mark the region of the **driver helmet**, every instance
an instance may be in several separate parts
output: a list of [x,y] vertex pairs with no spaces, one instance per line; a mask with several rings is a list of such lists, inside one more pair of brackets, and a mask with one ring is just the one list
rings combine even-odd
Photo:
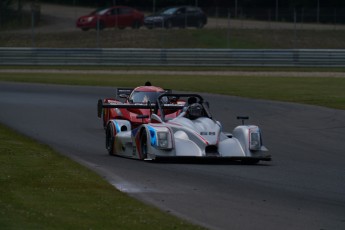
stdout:
[[147,103],[149,101],[149,97],[146,95],[144,95],[142,102],[145,103]]
[[202,117],[203,115],[203,109],[202,105],[198,103],[194,103],[189,106],[187,111],[190,118],[191,119],[195,119],[199,117]]

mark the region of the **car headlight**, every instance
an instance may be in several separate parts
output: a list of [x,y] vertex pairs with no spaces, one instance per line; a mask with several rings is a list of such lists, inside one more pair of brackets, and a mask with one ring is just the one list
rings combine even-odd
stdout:
[[87,23],[88,22],[91,22],[94,18],[95,17],[90,17],[86,18]]
[[151,18],[152,21],[159,22],[163,21],[163,17],[160,17],[159,16]]
[[249,146],[250,150],[260,150],[261,148],[261,137],[259,129],[254,129],[256,130],[250,130]]
[[169,150],[173,148],[173,142],[170,130],[168,128],[164,127],[157,127],[147,126],[150,136],[150,138],[151,146],[155,148],[165,150]]
[[158,147],[163,148],[168,148],[169,145],[168,134],[167,132],[157,132],[158,141],[157,145],[158,143]]

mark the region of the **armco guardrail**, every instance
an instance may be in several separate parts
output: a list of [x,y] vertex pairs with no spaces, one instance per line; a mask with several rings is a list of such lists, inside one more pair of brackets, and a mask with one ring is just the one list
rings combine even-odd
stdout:
[[167,66],[261,66],[282,67],[286,66],[307,67],[345,67],[345,49],[148,49],[126,48],[93,48],[95,49],[72,48],[0,48],[0,65],[66,65],[71,66],[75,65],[86,66]]

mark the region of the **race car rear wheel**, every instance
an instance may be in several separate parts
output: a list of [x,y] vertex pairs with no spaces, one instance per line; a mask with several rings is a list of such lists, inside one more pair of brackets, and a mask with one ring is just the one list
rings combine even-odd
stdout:
[[146,159],[147,157],[148,149],[147,138],[147,134],[145,130],[143,130],[140,137],[140,143],[141,155],[142,159]]
[[246,160],[242,160],[241,163],[245,165],[254,165],[259,163],[259,160],[257,159],[244,159]]
[[109,155],[113,155],[114,153],[113,154],[114,147],[113,149],[114,145],[114,136],[113,127],[109,124],[106,129],[106,148],[109,154]]

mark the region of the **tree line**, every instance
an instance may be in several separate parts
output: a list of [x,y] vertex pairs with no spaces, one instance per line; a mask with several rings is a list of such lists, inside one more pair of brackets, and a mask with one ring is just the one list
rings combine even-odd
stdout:
[[319,7],[326,8],[345,8],[345,0],[41,0],[41,2],[57,3],[62,4],[70,4],[87,6],[100,7],[114,5],[125,5],[132,6],[140,8],[146,8],[151,6],[154,4],[158,7],[164,7],[176,5],[197,5],[201,7],[224,7],[231,8],[235,6],[245,8],[275,8],[277,5],[281,8],[315,8]]
[[[305,21],[313,21],[317,17],[317,21],[329,23],[345,23],[345,0],[0,0],[0,26],[13,18],[18,18],[18,15],[22,15],[22,5],[34,3],[38,4],[43,3],[60,4],[76,6],[85,6],[97,8],[100,7],[108,7],[114,5],[122,5],[131,6],[140,10],[154,9],[158,10],[165,7],[179,5],[196,5],[200,7],[210,15],[217,15],[221,17],[226,16],[229,10],[232,16],[240,14],[247,18],[266,20],[270,20],[275,17],[277,20],[292,21],[294,12],[302,11]],[[276,15],[279,8],[279,19]],[[320,9],[322,9],[320,19],[319,18]],[[221,9],[219,13],[217,9]]]

